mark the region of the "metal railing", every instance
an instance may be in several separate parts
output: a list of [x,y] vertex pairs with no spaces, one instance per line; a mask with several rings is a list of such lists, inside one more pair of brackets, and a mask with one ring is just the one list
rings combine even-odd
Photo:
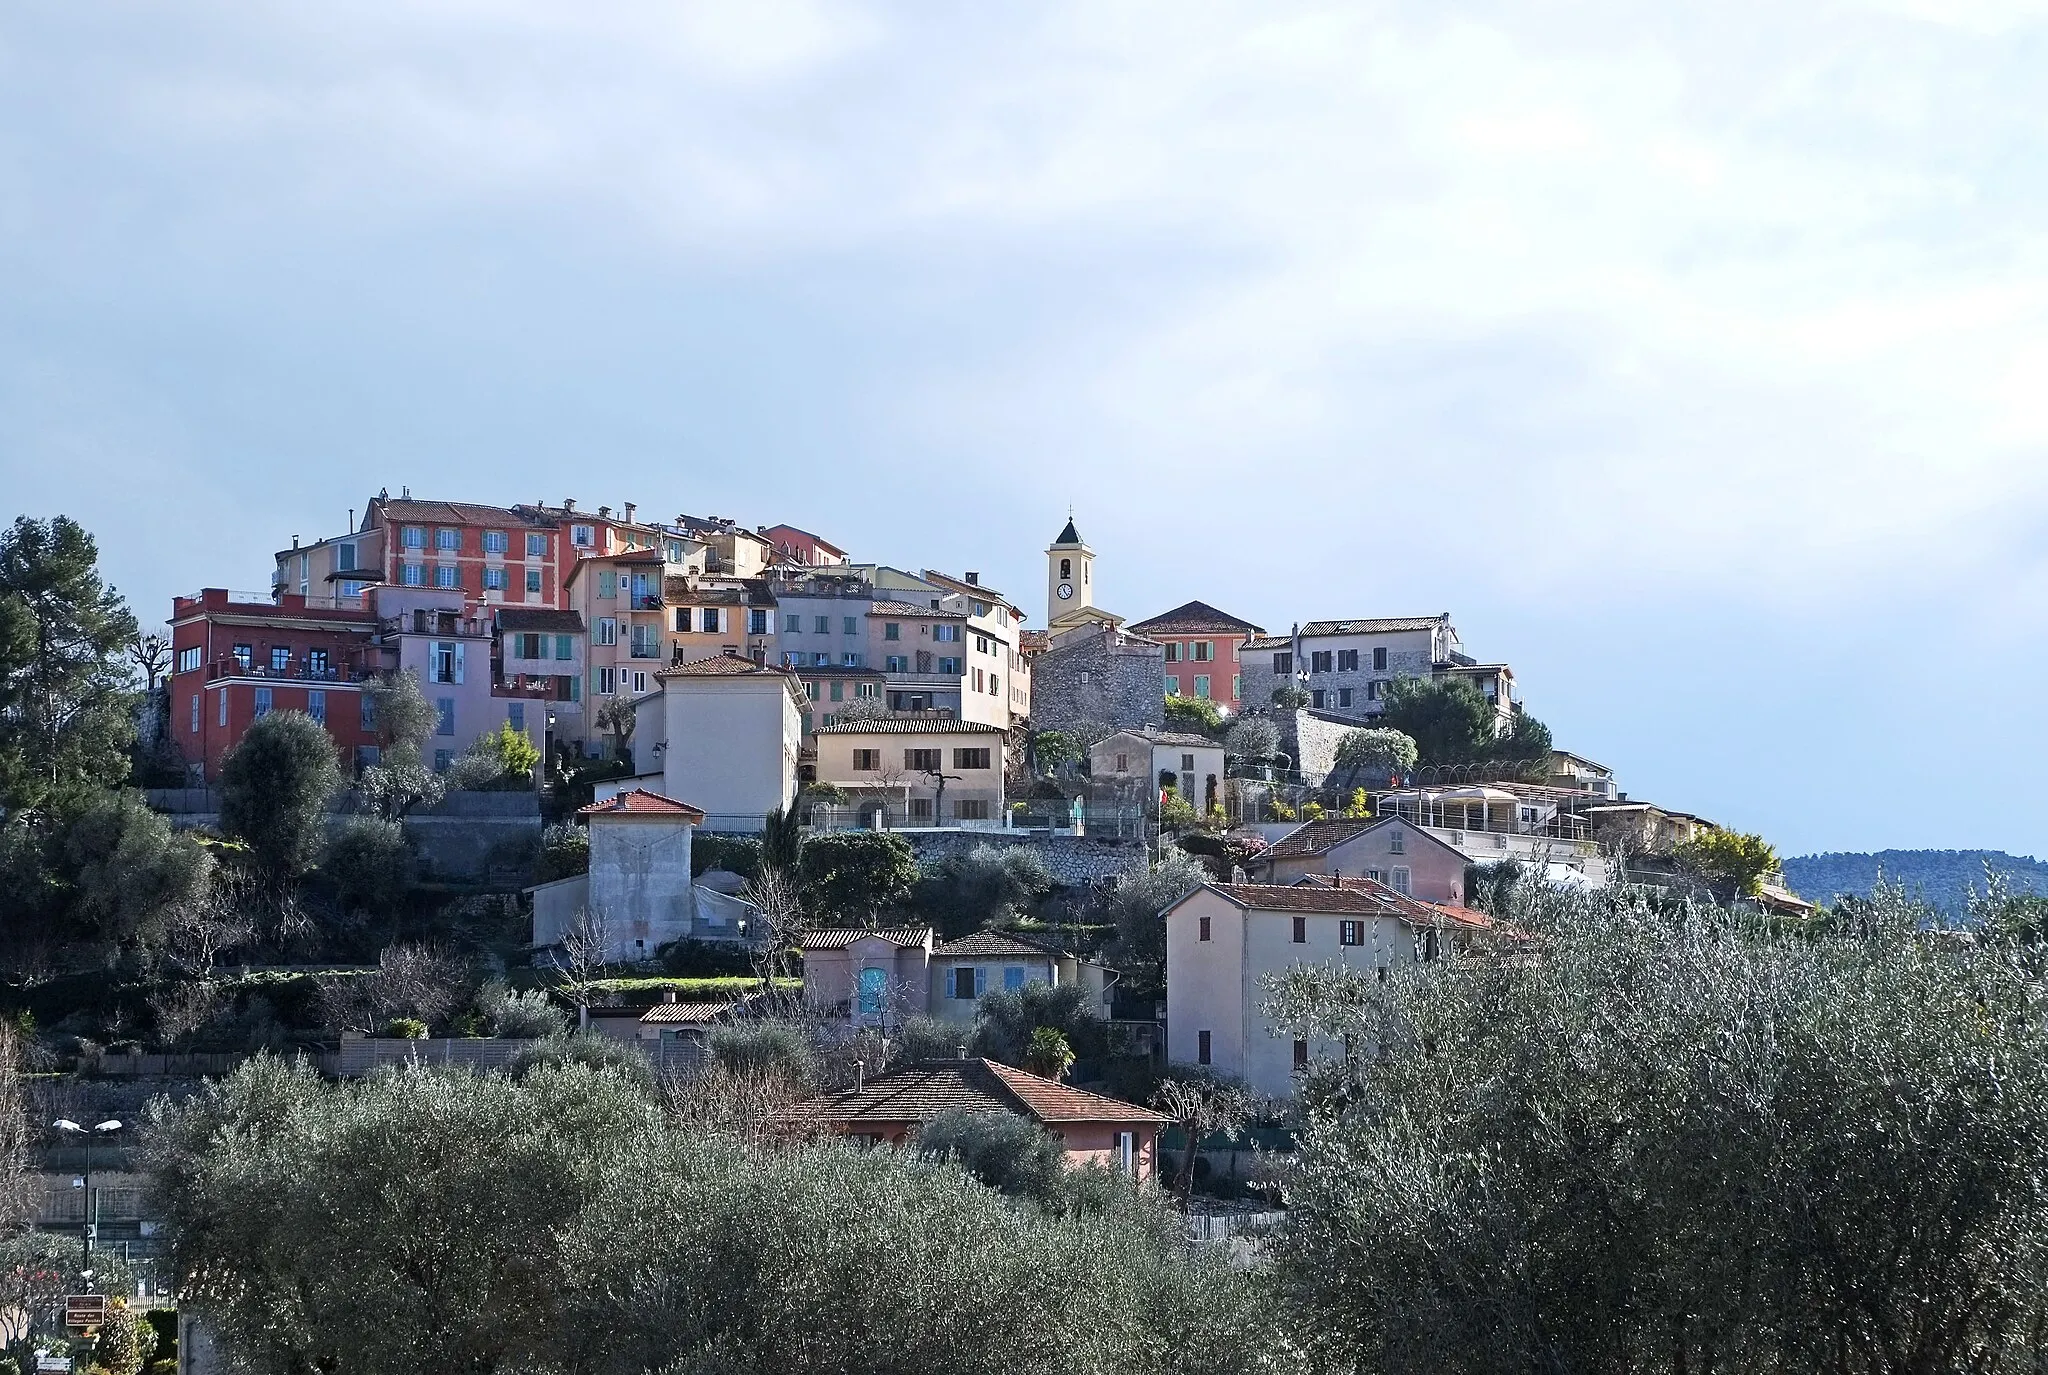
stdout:
[[316,667],[295,660],[282,669],[252,661],[245,663],[231,655],[213,661],[206,666],[209,681],[227,678],[238,678],[315,683],[354,683],[366,681],[377,675],[373,670],[351,666],[332,666]]

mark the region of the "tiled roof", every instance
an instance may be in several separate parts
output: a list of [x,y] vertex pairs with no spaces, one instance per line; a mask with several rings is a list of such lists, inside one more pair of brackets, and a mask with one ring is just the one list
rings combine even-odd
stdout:
[[800,938],[799,947],[804,951],[845,949],[858,940],[874,937],[902,947],[922,946],[933,936],[931,927],[906,927],[883,929],[837,929],[817,930],[806,933]]
[[975,583],[932,569],[923,569],[919,576],[959,593],[984,600],[993,604],[1012,605],[1000,591],[980,583]]
[[764,676],[789,677],[789,670],[773,665],[756,663],[751,659],[728,652],[661,670],[654,675],[659,679],[675,677],[703,677]]
[[1389,916],[1414,924],[1445,920],[1458,925],[1487,926],[1491,922],[1484,915],[1461,907],[1424,903],[1372,880],[1347,877],[1335,881],[1324,875],[1286,886],[1253,884],[1215,884],[1205,885],[1249,910],[1344,916]]
[[1004,728],[988,724],[954,719],[890,716],[834,724],[817,728],[815,734],[853,735],[858,734],[978,734],[1006,735]]
[[672,816],[692,818],[694,822],[703,822],[705,815],[701,808],[643,789],[637,788],[621,792],[613,797],[578,808],[578,816],[617,815]]
[[1432,616],[1311,621],[1301,625],[1300,632],[1305,636],[1320,636],[1344,634],[1372,634],[1430,630],[1448,623],[1449,613]]
[[1066,545],[1078,545],[1083,543],[1077,531],[1074,520],[1070,517],[1054,542],[1055,546]]
[[1045,1124],[1069,1122],[1164,1123],[1167,1119],[1149,1109],[1070,1087],[985,1059],[925,1061],[866,1080],[865,1084],[794,1105],[785,1115],[846,1124],[865,1122],[925,1122],[948,1112],[1009,1112]]
[[713,1003],[659,1003],[647,1008],[637,1020],[645,1024],[665,1024],[680,1025],[712,1023],[738,1005],[737,1000]]
[[1268,859],[1298,858],[1319,855],[1333,847],[1351,839],[1373,826],[1378,819],[1364,819],[1311,821],[1273,843],[1261,858]]
[[496,611],[496,621],[498,628],[504,631],[581,632],[586,628],[578,611],[534,608],[502,607]]
[[1039,945],[991,930],[982,930],[938,945],[933,952],[933,957],[985,957],[1014,956],[1044,958],[1057,953]]
[[1188,733],[1162,732],[1148,737],[1159,744],[1189,748],[1223,749],[1223,742],[1204,736]]
[[871,604],[867,614],[871,616],[900,616],[966,620],[968,615],[964,612],[950,612],[927,606],[921,607],[913,604],[891,601],[876,601]]
[[1150,631],[1173,632],[1219,631],[1262,635],[1263,628],[1230,615],[1202,601],[1193,600],[1177,608],[1128,626],[1130,630],[1141,633]]
[[387,498],[380,502],[388,520],[395,522],[437,522],[513,526],[552,522],[538,521],[532,516],[510,508],[473,503]]

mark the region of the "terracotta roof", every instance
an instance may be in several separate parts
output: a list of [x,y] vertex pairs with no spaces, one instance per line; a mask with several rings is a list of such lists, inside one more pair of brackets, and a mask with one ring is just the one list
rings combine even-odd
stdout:
[[578,611],[541,608],[502,607],[496,611],[496,623],[500,630],[509,631],[582,632],[586,628]]
[[646,1008],[637,1020],[645,1024],[705,1024],[716,1020],[738,1005],[737,1000],[715,1003],[659,1003]]
[[677,677],[700,677],[763,676],[790,677],[790,671],[772,664],[757,664],[752,659],[729,653],[724,653],[661,670],[654,675],[658,679]]
[[1430,630],[1449,623],[1449,612],[1433,616],[1310,621],[1301,625],[1300,633],[1305,636],[1322,636],[1344,634],[1367,634]]
[[511,508],[464,502],[384,498],[379,501],[387,520],[401,523],[412,522],[427,523],[439,521],[448,523],[517,526],[553,523]]
[[1230,615],[1202,601],[1194,600],[1157,616],[1131,624],[1128,628],[1141,633],[1152,630],[1174,632],[1224,631],[1257,635],[1263,633],[1263,628]]
[[874,937],[902,947],[915,947],[924,945],[934,934],[931,927],[906,927],[883,929],[838,929],[818,930],[806,933],[799,939],[799,948],[805,951],[844,949],[859,940]]
[[989,724],[953,719],[892,716],[838,723],[817,728],[815,734],[978,734],[1007,735],[1003,728]]
[[643,789],[636,788],[621,792],[613,797],[581,807],[577,812],[578,816],[617,815],[670,816],[691,818],[694,823],[702,823],[706,814],[695,806]]
[[938,945],[932,952],[934,958],[947,957],[1018,956],[1038,958],[1054,957],[1059,953],[1042,946],[991,930],[982,930]]
[[1336,881],[1328,876],[1314,876],[1290,885],[1232,884],[1210,884],[1204,885],[1249,910],[1344,916],[1388,916],[1413,924],[1428,924],[1442,920],[1456,925],[1491,926],[1490,920],[1480,913],[1459,906],[1430,904],[1400,893],[1374,880],[1346,877]]
[[1311,821],[1275,842],[1261,857],[1267,859],[1297,858],[1320,855],[1370,829],[1380,818]]
[[968,618],[966,612],[949,612],[938,608],[893,601],[875,601],[870,606],[867,614],[871,616],[895,616],[952,619],[964,620]]
[[1223,749],[1223,742],[1209,737],[1188,733],[1162,732],[1146,737],[1160,744],[1191,748]]
[[783,1115],[844,1124],[867,1122],[926,1122],[947,1112],[1009,1112],[1043,1124],[1071,1122],[1164,1123],[1167,1119],[1149,1109],[1071,1087],[986,1059],[924,1061],[867,1080],[861,1088],[850,1088],[794,1105]]

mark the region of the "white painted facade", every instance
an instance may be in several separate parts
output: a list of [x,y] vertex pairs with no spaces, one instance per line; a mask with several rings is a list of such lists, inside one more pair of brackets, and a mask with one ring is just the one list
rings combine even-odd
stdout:
[[797,790],[797,763],[802,733],[801,694],[793,675],[779,668],[756,666],[743,660],[717,659],[661,671],[661,695],[638,708],[633,747],[638,772],[660,775],[659,792],[704,809],[707,831],[759,833],[769,812],[790,805]]

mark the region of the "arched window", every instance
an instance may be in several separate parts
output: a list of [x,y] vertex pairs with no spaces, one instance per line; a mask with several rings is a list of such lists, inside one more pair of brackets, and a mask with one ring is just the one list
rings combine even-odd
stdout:
[[1062,558],[1060,562],[1060,570],[1059,575],[1062,580],[1071,580],[1071,559]]

